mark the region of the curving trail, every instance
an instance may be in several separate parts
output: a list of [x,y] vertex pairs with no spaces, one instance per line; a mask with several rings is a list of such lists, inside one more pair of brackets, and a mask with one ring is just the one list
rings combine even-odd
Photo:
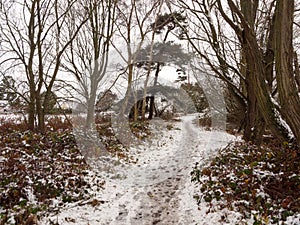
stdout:
[[165,129],[170,123],[159,121],[154,121],[152,125],[157,137],[149,143],[144,145],[131,148],[131,155],[137,159],[137,163],[133,164],[124,164],[112,166],[115,163],[108,161],[106,166],[104,161],[100,164],[107,169],[101,171],[102,176],[106,177],[105,190],[95,193],[96,197],[101,200],[102,204],[96,206],[84,205],[80,206],[76,205],[63,209],[57,214],[44,219],[44,224],[51,220],[56,221],[60,224],[70,224],[65,220],[70,217],[75,224],[128,225],[171,225],[176,224],[180,225],[195,224],[206,224],[201,222],[202,219],[193,196],[193,185],[190,181],[190,173],[196,161],[201,162],[200,164],[204,164],[216,153],[216,149],[226,145],[229,141],[234,139],[234,137],[223,132],[219,131],[206,131],[199,128],[194,122],[197,115],[189,115],[181,118],[181,122],[171,122],[172,129]]

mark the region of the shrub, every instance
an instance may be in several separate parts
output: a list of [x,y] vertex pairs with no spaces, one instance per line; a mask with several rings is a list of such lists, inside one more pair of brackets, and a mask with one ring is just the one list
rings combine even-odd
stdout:
[[[255,221],[259,224],[269,221],[273,223],[280,221],[285,221],[287,217],[300,212],[300,157],[295,150],[286,147],[268,146],[258,147],[249,143],[241,143],[233,144],[226,148],[220,151],[218,156],[213,159],[209,165],[203,168],[199,168],[197,164],[192,172],[192,180],[200,186],[200,192],[196,197],[200,205],[200,201],[211,202],[214,200],[218,202],[221,208],[226,207],[235,211],[241,212],[245,218],[253,217]],[[250,213],[256,211],[256,215]]]

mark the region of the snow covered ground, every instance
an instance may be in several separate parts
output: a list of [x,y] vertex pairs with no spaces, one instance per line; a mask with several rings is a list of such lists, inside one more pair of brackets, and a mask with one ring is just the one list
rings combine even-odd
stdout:
[[103,158],[99,163],[97,170],[100,176],[105,177],[105,188],[101,191],[94,192],[95,198],[94,204],[70,204],[66,205],[62,208],[58,208],[56,213],[53,213],[43,218],[40,224],[62,224],[103,225],[107,224],[118,225],[145,225],[159,224],[163,225],[180,224],[184,225],[191,224],[225,224],[221,220],[222,216],[225,212],[230,220],[227,224],[237,224],[239,220],[239,214],[227,211],[206,214],[208,209],[205,204],[198,206],[193,198],[194,186],[190,181],[190,173],[196,161],[204,165],[216,153],[218,149],[225,146],[231,141],[236,140],[236,137],[221,131],[207,131],[198,127],[195,123],[196,115],[188,115],[182,117],[180,122],[165,122],[161,120],[153,120],[151,126],[155,137],[141,145],[130,148],[130,154],[136,163],[117,162],[116,159]]

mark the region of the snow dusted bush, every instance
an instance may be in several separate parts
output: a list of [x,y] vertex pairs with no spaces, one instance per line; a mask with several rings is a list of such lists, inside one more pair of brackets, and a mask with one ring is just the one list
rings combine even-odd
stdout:
[[48,121],[48,130],[45,134],[31,132],[26,130],[26,126],[22,123],[15,123],[11,120],[1,123],[0,130],[0,224],[34,224],[37,220],[39,216],[57,209],[64,204],[86,200],[92,197],[92,188],[96,187],[101,188],[103,181],[100,177],[95,176],[94,182],[90,182],[89,168],[76,145],[75,139],[69,128],[69,124],[64,123],[59,119],[56,118]]
[[192,181],[199,185],[200,192],[195,197],[200,205],[204,202],[210,205],[211,211],[215,211],[214,207],[221,209],[228,208],[233,211],[240,212],[244,218],[248,220],[248,224],[277,224],[281,223],[286,224],[284,221],[290,220],[289,224],[296,224],[300,219],[300,157],[295,150],[288,147],[282,147],[271,145],[272,149],[266,146],[258,147],[249,143],[243,143],[232,144],[224,149],[220,150],[219,155],[213,159],[209,165],[203,168],[199,168],[197,163],[192,173]]

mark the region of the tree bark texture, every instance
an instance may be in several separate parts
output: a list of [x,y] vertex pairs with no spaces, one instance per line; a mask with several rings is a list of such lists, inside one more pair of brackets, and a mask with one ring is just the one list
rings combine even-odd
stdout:
[[294,60],[293,51],[293,24],[294,4],[294,0],[277,0],[276,5],[275,28],[276,32],[275,37],[275,62],[276,77],[278,89],[280,108],[283,118],[289,125],[296,139],[297,144],[300,146],[300,102],[299,95],[294,74],[293,65],[293,58]]

